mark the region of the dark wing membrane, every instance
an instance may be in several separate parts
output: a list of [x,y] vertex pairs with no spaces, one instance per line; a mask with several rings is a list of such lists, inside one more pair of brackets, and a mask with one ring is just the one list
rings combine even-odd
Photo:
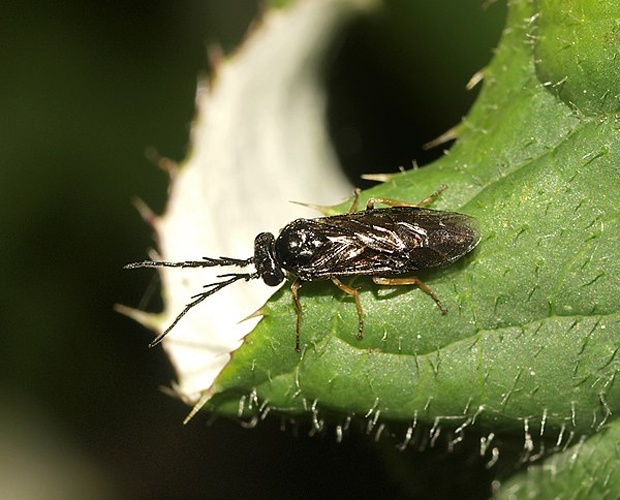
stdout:
[[414,234],[408,245],[398,233],[396,223],[386,214],[382,214],[374,211],[368,213],[357,213],[348,215],[316,219],[317,228],[325,237],[327,242],[313,260],[310,271],[317,277],[324,277],[336,275],[363,274],[376,274],[391,272],[401,267],[408,251],[407,246],[420,246],[424,244],[424,234]]
[[[415,222],[426,231],[428,238],[425,245],[411,250],[409,255],[411,271],[446,266],[473,250],[480,241],[480,233],[478,220],[470,216],[453,212],[437,211],[426,209],[418,209],[415,213]],[[407,217],[407,210],[413,209],[409,207],[395,207],[394,217]]]
[[309,253],[306,259],[291,259],[283,264],[286,269],[304,280],[310,280],[351,274],[372,275],[403,274],[426,268],[437,267],[452,262],[471,250],[479,240],[474,218],[460,214],[436,211],[414,207],[395,207],[386,209],[379,209],[317,219],[296,221],[285,228],[281,234],[286,239],[290,235],[287,231],[307,231],[315,245],[313,251]]

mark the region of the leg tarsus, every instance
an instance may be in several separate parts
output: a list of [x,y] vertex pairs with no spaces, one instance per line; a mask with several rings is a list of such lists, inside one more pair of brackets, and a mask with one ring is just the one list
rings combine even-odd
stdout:
[[359,188],[355,188],[354,191],[354,198],[351,206],[348,211],[348,213],[352,213],[357,211],[358,204],[361,191]]
[[423,281],[416,277],[396,278],[390,278],[375,276],[372,277],[373,282],[379,285],[393,286],[412,285],[416,285],[433,299],[443,314],[447,314],[448,310],[447,309],[435,293]]
[[302,309],[298,294],[299,289],[302,285],[301,279],[296,278],[292,283],[290,289],[292,294],[293,300],[296,310],[297,315],[296,326],[295,349],[296,351],[300,351],[300,333],[302,313]]
[[366,210],[370,210],[374,209],[374,204],[379,203],[392,207],[404,206],[407,207],[423,207],[428,205],[434,202],[443,190],[447,189],[447,185],[443,184],[434,192],[430,195],[424,199],[417,203],[413,203],[387,198],[371,198],[367,200]]
[[424,207],[431,204],[438,198],[441,193],[442,192],[447,189],[448,186],[445,184],[441,184],[439,188],[430,195],[416,204],[415,205],[415,206],[420,207]]
[[343,291],[353,297],[355,301],[358,314],[358,331],[357,338],[362,340],[363,336],[363,330],[364,324],[363,311],[358,290],[343,283],[339,279],[332,277],[331,279],[334,284]]

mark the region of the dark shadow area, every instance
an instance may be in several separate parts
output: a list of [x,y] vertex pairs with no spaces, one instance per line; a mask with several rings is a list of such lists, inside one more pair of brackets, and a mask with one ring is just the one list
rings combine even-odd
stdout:
[[483,10],[477,2],[463,2],[461,14],[437,8],[430,2],[408,3],[393,0],[378,16],[355,20],[338,43],[334,45],[331,63],[327,67],[326,83],[329,90],[329,126],[335,149],[352,183],[365,189],[375,183],[360,179],[361,174],[395,172],[425,165],[442,156],[452,142],[425,149],[425,144],[437,138],[459,123],[474,101],[479,89],[466,91],[465,86],[474,73],[485,66],[491,57],[490,48],[496,43],[504,13],[503,6],[494,5],[494,9]]

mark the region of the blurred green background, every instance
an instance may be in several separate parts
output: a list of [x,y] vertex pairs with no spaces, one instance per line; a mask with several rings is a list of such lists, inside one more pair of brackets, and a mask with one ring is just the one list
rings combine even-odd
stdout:
[[[172,382],[174,374],[162,350],[146,348],[151,333],[112,310],[115,303],[138,306],[153,283],[153,274],[122,272],[122,264],[143,258],[153,245],[150,232],[130,202],[137,195],[159,214],[165,206],[167,178],[146,155],[148,147],[176,161],[185,158],[197,79],[209,71],[205,47],[217,41],[230,53],[260,10],[257,0],[230,2],[224,0],[129,2],[1,2],[0,7],[0,146],[0,264],[2,271],[0,341],[0,495],[13,498],[232,498],[255,494],[276,497],[397,495],[403,493],[373,450],[372,438],[353,434],[338,445],[332,428],[323,436],[308,438],[308,425],[282,431],[276,417],[247,430],[237,422],[200,415],[186,426],[180,425],[189,408],[158,390]],[[360,172],[387,171],[433,160],[441,151],[424,152],[420,146],[456,124],[467,111],[476,94],[463,89],[469,78],[489,61],[503,24],[505,8],[502,3],[485,6],[478,0],[443,2],[388,1],[389,9],[378,19],[357,23],[336,46],[327,80],[331,95],[330,126],[338,152],[354,183]],[[158,308],[156,293],[149,307]]]

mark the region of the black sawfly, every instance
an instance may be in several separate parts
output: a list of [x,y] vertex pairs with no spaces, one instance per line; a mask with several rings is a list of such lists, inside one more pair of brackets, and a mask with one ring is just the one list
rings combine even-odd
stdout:
[[[447,186],[442,185],[437,191],[417,204],[413,204],[384,198],[370,198],[364,211],[356,211],[359,195],[358,189],[350,210],[347,214],[311,219],[297,219],[285,226],[276,238],[272,233],[262,232],[254,239],[254,255],[246,259],[224,257],[214,258],[204,257],[200,260],[172,262],[147,260],[126,265],[125,269],[166,267],[197,268],[221,266],[254,267],[254,272],[221,274],[217,276],[226,280],[204,285],[205,290],[195,295],[167,329],[148,345],[152,347],[160,343],[189,310],[223,288],[239,280],[262,279],[267,286],[277,286],[288,277],[292,278],[291,291],[297,315],[295,349],[299,351],[302,313],[299,290],[303,282],[329,279],[340,289],[354,298],[359,320],[357,336],[363,338],[364,317],[358,290],[340,281],[340,276],[363,275],[370,276],[374,283],[381,285],[416,285],[433,299],[443,314],[447,314],[447,309],[431,289],[417,277],[405,276],[417,271],[447,266],[473,250],[480,240],[479,224],[475,218],[463,214],[422,208],[434,201]],[[389,208],[373,208],[376,203],[388,204]]]

